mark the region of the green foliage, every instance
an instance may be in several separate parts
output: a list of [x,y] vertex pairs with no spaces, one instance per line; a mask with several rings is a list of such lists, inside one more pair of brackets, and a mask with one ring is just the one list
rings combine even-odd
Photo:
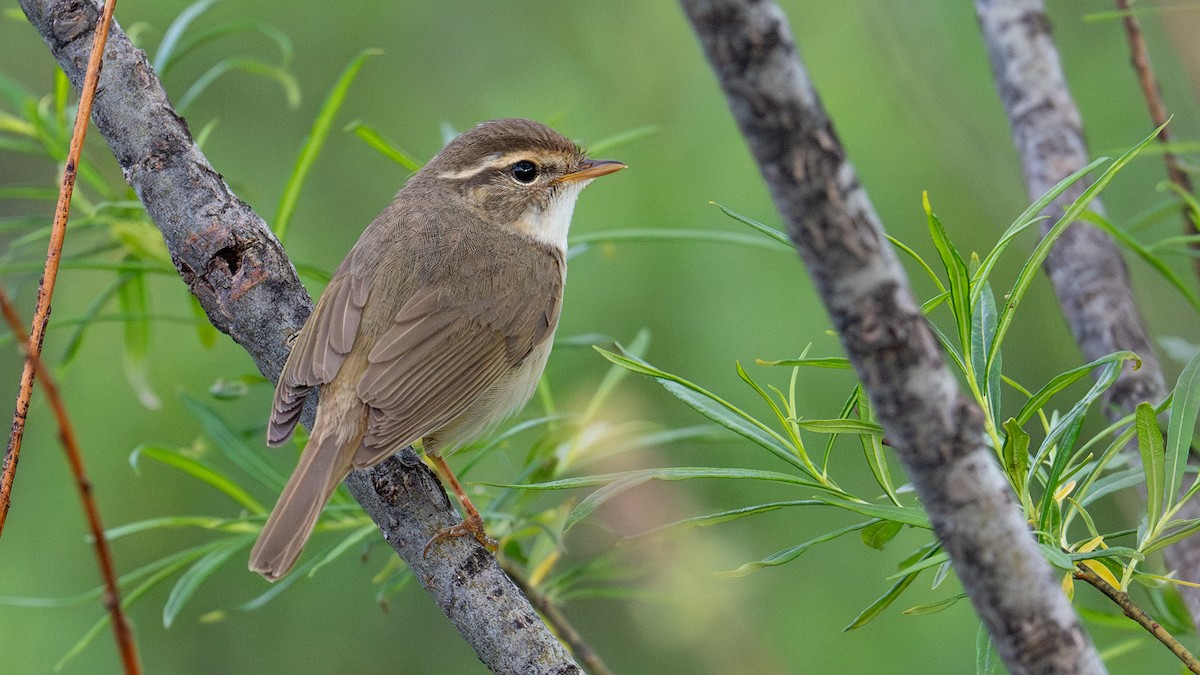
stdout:
[[[941,277],[910,247],[893,242],[933,279],[938,293],[922,306],[927,313],[945,307],[954,328],[949,335],[934,328],[969,392],[984,412],[987,440],[1035,531],[1047,560],[1070,580],[1076,564],[1085,564],[1110,579],[1117,570],[1124,579],[1112,582],[1125,590],[1133,580],[1143,584],[1149,593],[1161,595],[1164,577],[1136,572],[1149,554],[1200,529],[1200,522],[1175,519],[1179,506],[1200,491],[1200,479],[1179,496],[1200,400],[1200,354],[1185,367],[1172,398],[1156,408],[1143,403],[1136,415],[1088,436],[1083,423],[1124,369],[1140,365],[1137,354],[1118,352],[1061,373],[1033,392],[1003,375],[1002,348],[1015,317],[1054,241],[1085,212],[1090,201],[1152,140],[1153,135],[1111,163],[1038,242],[998,307],[992,288],[995,263],[1014,238],[1040,220],[1037,213],[1072,184],[1105,164],[1102,159],[1065,180],[1023,213],[984,257],[961,255],[925,197],[924,204],[930,235],[945,272]],[[793,501],[764,503],[678,521],[665,529],[719,523],[792,507],[833,507],[869,517],[718,575],[731,578],[792,562],[813,547],[858,531],[865,546],[884,550],[904,528],[928,529],[930,523],[909,490],[894,487],[884,449],[886,440],[859,385],[854,382],[839,419],[804,419],[795,408],[796,383],[806,368],[849,369],[844,357],[801,357],[759,362],[762,366],[791,368],[789,392],[761,384],[737,363],[737,375],[762,399],[767,416],[763,419],[683,376],[653,366],[640,356],[596,348],[609,361],[632,372],[652,378],[689,407],[784,463],[790,472],[694,467],[660,468],[524,484],[526,491],[598,486],[571,514],[567,523],[576,524],[613,496],[647,480],[716,479],[787,483],[799,491]],[[842,490],[834,480],[828,447],[822,460],[808,453],[807,434],[854,435],[862,444],[868,465],[886,503]],[[949,558],[933,539],[900,561],[891,587],[847,624],[847,630],[863,627],[890,607],[923,574],[933,572],[932,588],[937,588],[949,572]],[[1097,500],[1144,482],[1152,493],[1142,527],[1099,529],[1091,510]],[[786,235],[720,205],[725,214],[767,236],[772,246],[788,244]],[[943,610],[964,597],[960,592],[935,603],[910,607],[903,614],[922,615]],[[1005,385],[1025,399],[1015,416],[1004,417],[1000,393]],[[992,672],[996,657],[984,635],[979,646],[978,672]],[[1090,374],[1095,382],[1079,398],[1069,399],[1069,388]],[[1171,415],[1165,446],[1158,427],[1157,415],[1169,407]],[[1140,461],[1126,448],[1136,432]],[[1136,535],[1128,547],[1117,543]]]
[[[862,627],[891,608],[922,576],[937,590],[950,572],[948,559],[928,534],[929,522],[907,485],[897,484],[884,433],[843,356],[808,356],[735,366],[741,381],[761,400],[760,411],[647,361],[648,335],[639,335],[623,349],[602,335],[559,339],[558,349],[593,345],[612,365],[588,402],[560,407],[548,383],[539,388],[540,415],[510,425],[461,454],[464,478],[489,456],[507,449],[526,448],[510,484],[474,483],[485,492],[479,501],[505,556],[552,600],[633,596],[630,573],[605,553],[578,565],[563,563],[563,536],[626,491],[650,482],[708,481],[774,488],[771,500],[691,516],[629,538],[630,545],[672,532],[724,524],[783,510],[831,508],[854,521],[716,575],[735,578],[793,562],[809,550],[856,533],[863,546],[883,552],[920,542],[896,563],[896,573],[880,583],[881,597],[850,619],[847,629]],[[1076,181],[1107,164],[1097,159],[1028,207],[982,257],[958,250],[925,198],[925,216],[938,260],[929,265],[909,244],[889,239],[936,287],[922,308],[953,329],[937,332],[950,360],[985,415],[988,439],[1050,562],[1066,574],[1082,559],[1106,566],[1126,589],[1135,581],[1164,609],[1175,599],[1163,589],[1175,581],[1139,570],[1148,556],[1200,529],[1200,521],[1177,518],[1179,507],[1199,490],[1196,481],[1180,496],[1188,475],[1184,465],[1199,402],[1196,360],[1188,364],[1171,400],[1092,434],[1084,423],[1122,369],[1138,364],[1136,355],[1121,352],[1072,368],[1029,390],[1005,375],[1001,346],[1051,244],[1077,218],[1105,228],[1166,278],[1196,308],[1196,295],[1165,263],[1161,255],[1186,251],[1193,238],[1172,236],[1146,245],[1133,236],[1146,223],[1177,211],[1175,200],[1123,230],[1087,209],[1087,204],[1137,152],[1158,151],[1144,143],[1111,164],[1035,249],[1014,281],[1002,284],[993,271],[1011,243],[1039,222],[1038,212]],[[109,529],[110,540],[159,536],[174,529],[204,538],[120,577],[126,606],[160,588],[166,626],[194,610],[220,570],[238,568],[286,474],[260,451],[261,429],[232,425],[217,401],[235,401],[266,383],[256,374],[215,382],[207,397],[181,392],[177,397],[200,433],[185,447],[146,442],[130,454],[134,466],[164,465],[223,496],[218,515],[194,513],[153,517]],[[180,288],[167,297],[153,297],[151,274],[176,276],[162,240],[130,190],[112,179],[84,154],[64,268],[111,271],[81,316],[53,319],[73,330],[58,367],[69,367],[92,327],[108,321],[122,324],[125,380],[147,408],[159,403],[145,364],[155,325],[167,320],[196,326],[198,344],[210,348],[218,338],[197,303]],[[249,31],[274,45],[275,61],[238,56],[220,59],[182,89],[181,108],[208,94],[213,83],[235,72],[267,78],[292,106],[299,101],[299,86],[288,70],[293,50],[287,37],[266,23],[237,20],[203,27],[200,21],[215,2],[202,0],[187,7],[166,31],[151,58],[161,76],[170,77],[206,45]],[[52,93],[38,97],[0,75],[0,151],[63,162],[73,114],[66,77],[57,72]],[[378,546],[375,527],[340,489],[321,518],[313,541],[296,572],[233,609],[253,612],[333,562]],[[717,204],[751,231],[633,228],[573,235],[570,255],[577,256],[611,243],[732,244],[792,255],[787,234]],[[283,188],[273,225],[278,237],[285,238],[306,183],[371,49],[353,58],[326,96]],[[779,470],[747,469],[734,457],[731,466],[666,467],[599,473],[600,461],[656,447],[699,444],[717,439],[782,463]],[[606,411],[630,372],[650,377],[705,421],[675,429],[638,421],[614,422]],[[48,237],[48,215],[22,216],[0,221],[0,231],[15,235],[0,262],[3,273],[41,271],[38,251]],[[797,395],[811,369],[843,371],[846,390],[838,416],[809,418],[797,407]],[[1106,523],[1095,507],[1144,481],[1151,495],[1141,527]],[[421,162],[366,121],[356,120],[341,128],[409,172]],[[373,582],[382,606],[414,578],[390,552],[379,563]],[[0,200],[28,200],[48,212],[57,191],[44,185],[0,186]],[[0,605],[53,607],[96,601],[101,589],[62,598],[0,598]],[[841,488],[855,483],[851,456],[834,452],[848,441],[860,448],[873,485],[866,491]],[[590,144],[594,156],[652,135],[654,127],[639,127]],[[941,611],[964,597],[951,591],[939,601],[902,610],[913,617]],[[994,672],[997,657],[981,630],[976,672]],[[61,660],[60,668],[107,627],[104,614]],[[303,277],[325,283],[329,271],[296,261]],[[1156,424],[1169,405],[1171,417],[1165,444]],[[1098,379],[1081,397],[1071,387],[1090,375]],[[214,133],[215,119],[202,126],[197,143]],[[576,502],[567,489],[595,488]],[[545,494],[568,495],[548,505]],[[768,384],[785,371],[787,384]],[[1138,453],[1125,449],[1136,435]],[[1115,616],[1091,612],[1097,622]],[[302,429],[292,449],[304,446]],[[796,498],[778,499],[781,488]]]

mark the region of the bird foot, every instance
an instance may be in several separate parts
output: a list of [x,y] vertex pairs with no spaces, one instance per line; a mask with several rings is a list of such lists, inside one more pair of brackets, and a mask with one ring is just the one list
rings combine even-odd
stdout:
[[494,552],[498,546],[498,542],[487,535],[482,519],[477,514],[470,514],[459,524],[444,528],[436,533],[426,544],[423,550],[423,557],[427,558],[430,550],[436,543],[445,539],[456,537],[471,535],[488,550]]

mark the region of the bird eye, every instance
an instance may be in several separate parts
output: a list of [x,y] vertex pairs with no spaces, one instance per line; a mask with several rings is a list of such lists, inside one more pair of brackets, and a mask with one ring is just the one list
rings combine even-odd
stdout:
[[517,182],[524,184],[530,184],[538,177],[538,168],[536,164],[528,160],[520,160],[511,166],[510,170],[513,177]]

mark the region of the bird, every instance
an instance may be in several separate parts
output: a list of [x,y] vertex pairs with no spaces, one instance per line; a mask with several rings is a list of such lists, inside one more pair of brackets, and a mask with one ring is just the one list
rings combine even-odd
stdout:
[[483,122],[457,136],[411,177],[386,208],[368,226],[337,269],[294,341],[275,390],[266,437],[268,446],[279,447],[291,438],[308,394],[318,387],[319,401],[311,434],[297,464],[252,549],[248,567],[273,582],[293,568],[325,505],[350,470],[371,467],[404,448],[417,445],[457,495],[464,513],[464,521],[433,536],[424,552],[442,538],[469,534],[489,545],[482,520],[443,457],[473,442],[524,406],[535,391],[550,352],[561,309],[566,273],[567,232],[578,195],[591,180],[627,167],[623,162],[593,159],[561,133],[533,120],[510,118]]

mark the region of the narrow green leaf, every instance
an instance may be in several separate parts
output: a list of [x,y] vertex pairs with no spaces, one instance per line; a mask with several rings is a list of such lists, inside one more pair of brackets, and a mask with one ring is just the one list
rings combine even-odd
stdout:
[[966,594],[959,594],[936,603],[916,606],[903,610],[902,614],[913,616],[926,615],[934,614],[944,610],[952,606],[961,600],[967,597]]
[[183,573],[170,592],[163,609],[163,626],[169,628],[184,605],[207,579],[236,552],[246,547],[253,541],[252,537],[241,536],[228,539],[223,546],[207,553]]
[[1200,530],[1200,519],[1192,519],[1194,520],[1184,521],[1185,524],[1181,527],[1161,536],[1142,548],[1144,555],[1149,555],[1155,552],[1191,536]]
[[1121,244],[1133,252],[1154,269],[1176,289],[1192,306],[1194,310],[1200,311],[1200,296],[1167,263],[1123,229],[1118,227],[1102,215],[1089,211],[1081,216],[1081,219],[1088,221],[1108,233]]
[[950,561],[949,553],[943,551],[932,555],[922,557],[921,559],[911,564],[904,567],[896,573],[887,577],[887,579],[896,579],[921,572],[932,567],[938,566]]
[[1050,249],[1070,224],[1075,221],[1091,202],[1135,156],[1153,140],[1161,130],[1161,126],[1142,141],[1111,164],[1099,178],[1080,195],[1065,211],[1063,215],[1039,242],[1033,253],[1026,261],[1005,301],[997,326],[996,335],[988,356],[989,364],[996,359],[1000,347],[1013,320],[1016,311],[1033,281],[1037,277]]
[[616,354],[598,347],[593,348],[611,362],[635,372],[656,378],[668,391],[711,420],[754,442],[790,464],[804,470],[808,470],[781,436],[761,422],[730,403],[701,387],[673,374],[661,370],[639,359]]
[[757,360],[756,364],[764,366],[807,367],[814,367],[836,369],[844,369],[849,370],[851,366],[848,359],[843,357],[815,357],[813,358],[808,358],[777,360],[773,361]]
[[976,640],[976,675],[994,675],[1000,660],[985,625],[981,622],[977,631]]
[[1165,457],[1162,436],[1153,407],[1149,403],[1143,402],[1136,407],[1136,425],[1139,451],[1141,456],[1147,495],[1147,531],[1154,531],[1162,513],[1165,477]]
[[563,525],[564,533],[590,514],[611,498],[651,480],[674,481],[701,479],[720,479],[751,480],[790,483],[821,489],[826,489],[790,474],[765,471],[695,467],[641,470],[577,479],[567,479],[538,484],[518,485],[507,485],[502,487],[543,490],[585,486],[589,483],[602,485],[579,503],[569,514]]
[[[159,583],[196,559],[215,549],[225,545],[225,540],[218,540],[173,554],[144,566],[121,577],[118,582],[119,586],[124,587],[141,577],[148,576],[142,583],[130,591],[124,593],[122,599],[122,608],[128,608]],[[84,650],[90,643],[109,623],[112,614],[105,612],[54,666],[54,671],[58,672],[72,659]],[[98,596],[102,589],[97,589]]]
[[[1200,352],[1184,366],[1173,392],[1165,452],[1166,465],[1165,470],[1165,504],[1168,509],[1178,502],[1178,497],[1192,444],[1198,412],[1200,412]],[[1198,476],[1193,486],[1200,486],[1200,476]]]
[[794,249],[794,246],[786,234],[778,230],[743,215],[737,213],[716,202],[709,202],[718,208],[726,215],[740,222],[765,235],[771,239],[790,248]]
[[187,31],[190,24],[215,4],[216,0],[200,0],[185,7],[176,17],[165,32],[153,59],[152,64],[154,70],[163,75],[172,61],[173,54],[176,46]]
[[601,139],[587,145],[587,149],[591,157],[601,156],[614,148],[632,143],[655,134],[659,131],[659,127],[655,125],[647,125],[620,132]]
[[882,504],[872,504],[856,502],[818,494],[814,498],[829,505],[880,519],[889,520],[925,529],[932,528],[927,516],[922,510],[916,508]]
[[[128,280],[123,274],[101,290],[84,311],[79,323],[73,332],[63,353],[58,367],[60,371],[69,366],[74,360],[78,353],[83,341],[84,335],[110,300],[121,290]],[[56,325],[62,324],[56,320]]]
[[192,315],[196,320],[197,339],[203,347],[207,349],[213,348],[216,344],[219,335],[218,331],[208,318],[206,312],[194,295],[188,293],[187,296]]
[[305,575],[311,578],[323,567],[339,557],[348,550],[361,542],[369,536],[379,532],[379,527],[373,522],[368,522],[368,524],[356,530],[335,545],[324,555],[317,558],[313,566]]
[[186,456],[172,449],[148,445],[140,445],[131,453],[129,461],[136,471],[140,458],[146,457],[176,469],[220,491],[242,507],[255,514],[266,515],[266,509],[246,491],[229,478],[197,459]]
[[1025,209],[1004,233],[993,248],[983,259],[973,278],[973,290],[971,302],[975,304],[982,289],[978,282],[987,280],[1000,256],[1015,237],[1030,226],[1048,217],[1038,215],[1073,184],[1108,160],[1100,157],[1058,182],[1054,187]]
[[241,34],[258,34],[275,44],[282,64],[290,64],[294,51],[291,39],[283,31],[265,22],[247,19],[239,19],[221,23],[211,27],[189,31],[184,38],[180,40],[161,67],[156,66],[155,69],[161,78],[165,78],[186,56],[200,48],[223,38]]
[[1016,484],[1020,484],[1025,478],[1029,465],[1029,453],[1030,437],[1014,418],[1010,418],[1002,425],[1006,433],[1002,450],[1005,471]]
[[[868,465],[877,483],[887,496],[891,502],[897,506],[901,505],[891,474],[881,435],[858,435]],[[861,385],[855,385],[857,405],[860,418],[867,423],[876,424],[873,408],[868,397],[862,395]]]
[[881,520],[863,529],[861,533],[861,538],[864,544],[877,550],[883,550],[886,546],[903,528],[903,524],[897,521],[885,520]]
[[826,434],[850,434],[884,436],[884,431],[878,424],[849,418],[843,419],[794,420],[797,426],[808,431]]
[[994,340],[998,315],[994,296],[988,283],[983,281],[983,288],[971,310],[971,326],[970,357],[978,390],[987,396],[988,412],[993,420],[999,420],[1001,412],[1001,377],[1002,363],[1000,351],[992,362],[988,364],[987,357]]
[[120,538],[148,531],[164,529],[189,528],[193,527],[202,529],[233,533],[251,533],[256,534],[260,529],[260,524],[251,522],[245,519],[231,519],[203,516],[168,516],[142,520],[111,528],[105,531],[105,538],[110,542]]
[[927,193],[922,193],[923,207],[927,218],[930,234],[948,275],[949,289],[951,296],[951,307],[958,333],[959,344],[964,354],[970,354],[972,350],[971,343],[971,284],[966,265],[961,256],[950,240],[948,235],[940,221],[932,210]]
[[825,503],[815,500],[790,500],[760,504],[682,519],[674,522],[624,537],[625,540],[632,540],[700,527],[706,527],[746,517],[794,506],[823,506]]
[[324,101],[300,152],[290,177],[285,185],[273,224],[273,230],[280,241],[284,241],[298,201],[305,180],[324,144],[337,114],[345,100],[352,83],[368,58],[383,53],[377,49],[367,49],[359,53],[346,67]]
[[1053,378],[1029,399],[1015,418],[1018,425],[1023,427],[1053,396],[1084,377],[1094,369],[1102,365],[1133,360],[1135,365],[1140,365],[1140,360],[1137,355],[1129,351],[1120,351],[1100,358],[1062,373]]
[[715,230],[652,228],[634,228],[630,227],[577,234],[570,237],[569,242],[572,248],[581,247],[585,249],[593,244],[674,242],[678,241],[700,243],[734,244],[779,251],[784,250],[794,252],[794,249],[785,249],[772,241],[758,236],[748,235],[741,232],[731,232]]
[[883,595],[862,611],[843,631],[848,631],[860,628],[870,622],[890,606],[915,580],[919,573],[912,573],[899,580]]
[[279,490],[286,481],[285,477],[263,460],[261,454],[252,450],[240,436],[228,427],[225,421],[210,407],[185,392],[180,392],[180,398],[185,407],[200,423],[205,432],[214,442],[224,455],[248,475],[272,490]]
[[288,107],[296,108],[300,102],[300,89],[295,77],[285,69],[253,58],[235,57],[222,60],[203,73],[180,98],[175,109],[183,112],[218,79],[227,73],[238,72],[259,76],[275,81],[283,89]]
[[792,561],[801,555],[814,545],[830,541],[849,533],[861,530],[879,521],[870,520],[826,533],[803,543],[777,552],[759,561],[747,563],[734,570],[718,572],[714,575],[721,578],[730,578],[741,577],[763,568],[782,565]]
[[1053,567],[1066,571],[1071,571],[1075,569],[1075,563],[1066,553],[1056,546],[1040,543],[1039,546],[1042,551],[1044,557]]
[[132,317],[124,323],[124,369],[127,381],[138,397],[141,404],[148,409],[157,410],[161,408],[161,401],[150,384],[148,373],[148,360],[150,327],[148,290],[144,274],[129,274],[118,292],[118,301],[122,312]]
[[[1122,360],[1106,362],[1091,389],[1051,428],[1030,465],[1030,470],[1026,480],[1026,485],[1031,486],[1037,470],[1048,453],[1058,444],[1059,455],[1069,458],[1074,437],[1069,439],[1070,443],[1066,442],[1072,429],[1077,436],[1079,427],[1091,406],[1120,376]],[[1047,484],[1047,494],[1051,494],[1058,485],[1052,482]],[[1065,468],[1065,457],[1060,468]]]
[[421,163],[413,159],[410,154],[406,152],[393,142],[386,138],[375,129],[359,120],[355,120],[343,127],[343,131],[353,133],[370,147],[382,155],[410,172],[417,172],[421,167]]

